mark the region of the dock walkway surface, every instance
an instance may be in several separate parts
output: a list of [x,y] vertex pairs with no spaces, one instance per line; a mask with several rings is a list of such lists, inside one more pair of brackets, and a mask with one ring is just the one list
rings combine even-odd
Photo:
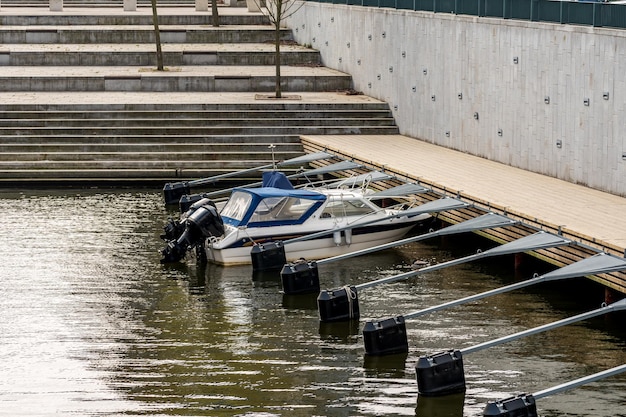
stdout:
[[370,166],[411,179],[440,190],[445,190],[451,195],[456,195],[488,205],[495,210],[509,213],[533,221],[538,226],[550,229],[559,228],[566,234],[595,242],[599,248],[604,247],[613,254],[623,256],[626,246],[626,198],[621,197],[557,179],[516,168],[400,135],[349,135],[328,136],[302,136],[306,148],[313,144]]

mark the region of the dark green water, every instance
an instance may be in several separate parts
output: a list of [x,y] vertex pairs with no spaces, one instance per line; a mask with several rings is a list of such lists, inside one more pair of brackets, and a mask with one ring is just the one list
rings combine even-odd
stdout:
[[[583,279],[505,294],[407,322],[410,350],[407,357],[365,358],[360,331],[365,320],[389,317],[481,292],[531,276],[541,264],[514,273],[510,259],[456,266],[406,281],[364,290],[360,293],[361,323],[320,325],[314,297],[283,297],[277,273],[253,278],[250,267],[224,268],[189,265],[167,266],[159,265],[160,233],[168,215],[158,191],[131,191],[83,190],[66,192],[3,192],[0,201],[0,416],[115,416],[120,415],[181,416],[480,416],[486,402],[524,392],[530,393],[626,363],[624,314],[598,318],[465,356],[467,394],[448,398],[418,398],[414,367],[419,356],[451,348],[462,348],[596,308],[602,300],[603,290]],[[471,254],[484,243],[464,236],[412,245],[320,267],[322,288],[334,288],[406,272],[415,258],[439,262]],[[626,376],[622,375],[537,401],[542,416],[626,416]]]

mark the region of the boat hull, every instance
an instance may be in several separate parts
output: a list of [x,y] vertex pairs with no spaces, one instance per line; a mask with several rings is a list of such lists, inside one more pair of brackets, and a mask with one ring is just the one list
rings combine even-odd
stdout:
[[[337,232],[323,237],[285,244],[286,258],[288,262],[303,258],[309,260],[316,260],[344,254],[391,242],[401,238],[422,219],[413,221],[395,222],[382,226],[359,228],[349,231],[347,237],[345,231]],[[219,248],[217,244],[207,243],[206,247],[207,259],[211,262],[226,266],[251,264],[251,254],[252,243],[244,246]],[[267,238],[254,239],[258,244],[273,240],[281,240],[283,239]]]

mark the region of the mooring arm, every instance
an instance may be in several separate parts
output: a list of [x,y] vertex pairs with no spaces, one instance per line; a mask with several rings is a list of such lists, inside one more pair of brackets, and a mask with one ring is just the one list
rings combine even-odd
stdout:
[[317,261],[317,265],[323,265],[334,262],[362,255],[379,251],[390,248],[427,239],[439,235],[438,231],[436,231],[412,237],[406,238],[401,240],[388,243],[357,251],[331,257],[327,258]]
[[513,220],[497,214],[489,212],[485,215],[434,231],[429,232],[421,235],[411,237],[366,249],[336,256],[317,261],[318,266],[333,262],[382,250],[439,236],[452,234],[507,226],[518,223],[516,220]]
[[482,252],[477,254],[473,254],[465,257],[452,260],[416,270],[397,275],[376,280],[360,284],[354,287],[359,290],[379,285],[398,281],[415,276],[426,273],[463,263],[483,257],[485,252]]
[[552,395],[589,383],[625,372],[626,372],[626,364],[584,377],[547,389],[539,391],[532,395],[537,399],[543,398]]
[[535,278],[485,292],[455,300],[435,306],[427,308],[411,313],[404,315],[404,319],[410,319],[441,310],[451,307],[460,305],[479,300],[490,296],[500,294],[529,286],[544,281],[543,275]]
[[607,306],[558,321],[550,323],[496,339],[479,344],[460,350],[463,355],[464,355],[491,347],[545,331],[547,331],[573,323],[585,320],[590,318],[608,313],[614,311],[622,310],[626,309],[626,299],[622,300]]

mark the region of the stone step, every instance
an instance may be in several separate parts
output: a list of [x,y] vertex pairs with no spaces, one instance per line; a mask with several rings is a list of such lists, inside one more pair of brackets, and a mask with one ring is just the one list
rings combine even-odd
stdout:
[[0,105],[0,122],[22,123],[24,119],[31,121],[59,121],[63,120],[69,123],[74,120],[105,120],[116,121],[121,119],[132,120],[150,120],[156,123],[170,123],[174,120],[180,120],[193,119],[197,120],[216,119],[244,119],[254,121],[258,119],[309,119],[328,118],[339,119],[362,118],[394,118],[388,108],[356,109],[335,107],[324,108],[275,110],[267,109],[257,110],[243,104],[237,108],[220,110],[216,109],[198,110],[131,110],[127,111],[121,110],[56,110],[52,109],[36,111],[26,108],[22,111],[18,110],[3,110]]
[[118,129],[123,127],[132,129],[133,131],[158,129],[174,127],[178,132],[182,129],[218,129],[224,127],[239,127],[243,124],[250,128],[263,127],[278,127],[301,126],[309,123],[319,127],[332,126],[392,126],[396,124],[392,117],[373,118],[343,118],[339,117],[329,118],[317,118],[307,117],[306,119],[300,118],[259,118],[255,119],[235,118],[209,118],[195,119],[189,118],[172,120],[138,119],[36,119],[28,120],[28,126],[24,126],[24,119],[0,119],[0,135],[13,131],[20,132],[24,129],[37,129],[42,128],[51,131],[56,128],[61,128],[67,131],[80,129],[88,132],[92,130],[103,129]]
[[161,146],[165,141],[173,146],[179,146],[183,145],[190,146],[211,146],[215,147],[228,146],[239,146],[244,145],[253,149],[260,146],[265,148],[271,144],[277,146],[300,146],[299,134],[285,135],[281,136],[272,134],[264,135],[177,135],[173,136],[153,135],[118,135],[114,136],[90,135],[69,135],[61,132],[60,134],[41,136],[43,135],[0,135],[1,146],[5,149],[9,146],[74,146],[78,148],[86,146]]
[[[123,65],[140,66],[155,66],[155,44],[136,44],[122,48],[117,44],[96,44],[49,45],[45,44],[17,45],[13,44],[0,47],[0,66],[119,66]],[[274,45],[265,44],[166,44],[162,46],[164,66],[209,65],[275,65],[275,49]],[[321,60],[319,51],[295,45],[283,45],[281,49],[281,65],[298,65],[321,66]]]
[[[191,178],[204,178],[227,173],[232,173],[258,165],[260,161],[254,161],[247,165],[243,163],[239,166],[225,167],[226,166],[215,167],[212,163],[211,166],[187,168],[179,167],[163,168],[156,164],[152,167],[140,168],[117,168],[105,167],[90,169],[86,167],[61,169],[48,169],[44,170],[30,169],[5,170],[0,168],[0,184],[13,187],[17,185],[26,183],[35,184],[86,184],[90,186],[102,184],[118,184],[126,182],[145,184],[153,182],[162,186],[165,182],[185,180]],[[288,174],[293,171],[283,169]],[[271,160],[265,163],[270,164]]]
[[[215,143],[184,142],[176,143],[169,141],[140,142],[104,143],[90,139],[84,142],[58,142],[56,137],[54,143],[47,138],[43,142],[41,137],[34,138],[29,142],[16,137],[20,142],[7,143],[4,139],[0,144],[0,152],[5,153],[23,154],[40,153],[62,153],[83,152],[87,153],[102,152],[210,152],[214,153],[245,152],[257,153],[262,152],[271,153],[268,143],[251,143],[247,142]],[[303,149],[299,141],[285,143],[273,142],[274,153],[299,152]]]
[[55,176],[59,171],[78,172],[82,176],[92,176],[91,172],[105,170],[118,171],[117,176],[120,171],[158,170],[162,171],[179,172],[183,170],[201,170],[225,172],[242,170],[254,166],[270,165],[273,162],[269,159],[254,159],[219,161],[179,161],[163,160],[147,161],[142,159],[134,161],[121,161],[117,160],[103,161],[80,161],[58,162],[47,162],[27,164],[21,163],[9,163],[0,161],[0,172],[19,171],[24,170],[46,172],[55,172]]
[[95,115],[99,117],[132,114],[153,114],[160,118],[167,114],[171,114],[175,117],[187,113],[208,114],[236,114],[247,113],[254,117],[265,117],[273,112],[352,112],[384,111],[390,115],[389,104],[364,95],[347,93],[342,91],[328,92],[300,92],[296,95],[286,95],[284,99],[277,100],[251,92],[208,93],[200,92],[185,93],[153,92],[148,93],[134,92],[48,92],[36,93],[22,92],[6,93],[0,91],[0,116],[28,112],[39,115],[43,114],[65,114],[72,118]]
[[[133,153],[156,152],[174,152],[178,153],[209,152],[216,154],[232,154],[245,152],[256,153],[271,153],[268,143],[250,143],[246,142],[220,143],[177,143],[163,139],[159,142],[150,142],[146,141],[130,143],[103,143],[94,141],[81,143],[82,142],[51,143],[47,140],[44,142],[32,140],[31,142],[15,143],[7,143],[3,140],[0,144],[0,153],[17,155],[22,154],[26,155],[37,154],[62,153],[93,153],[100,152],[105,153],[120,152]],[[298,142],[289,143],[272,143],[275,154],[285,154],[291,152],[301,152],[303,146]]]
[[10,130],[0,129],[0,137],[29,135],[38,136],[45,140],[50,136],[65,135],[87,135],[105,138],[129,135],[138,136],[145,135],[151,137],[157,136],[173,138],[179,135],[187,136],[192,135],[271,135],[305,135],[325,135],[358,134],[365,135],[374,134],[398,134],[398,126],[364,126],[360,125],[350,126],[337,125],[333,126],[316,126],[303,124],[295,126],[262,126],[258,127],[241,125],[237,126],[211,127],[178,127],[174,126],[164,127],[107,127],[84,129],[67,127],[49,128],[45,127],[39,128],[26,127]]
[[[0,16],[0,27],[4,28],[12,26],[54,30],[65,27],[70,30],[74,27],[87,26],[125,26],[134,27],[140,31],[142,27],[151,32],[153,27],[152,13],[150,9],[140,8],[135,12],[123,12],[121,0],[118,9],[106,8],[105,12],[100,13],[96,10],[91,13],[86,13],[82,10],[73,11],[69,8],[60,13],[56,13],[47,11],[48,0],[44,9],[20,9],[12,13],[7,13],[6,0],[3,0]],[[164,9],[158,8],[159,28],[168,30],[168,26],[196,26],[195,30],[214,29],[210,12],[196,12],[194,7],[179,7]],[[220,23],[219,30],[229,29],[228,26],[263,25],[265,29],[274,30],[267,17],[259,13],[239,13],[233,14],[227,9],[220,8],[218,12]]]
[[[179,164],[184,161],[185,166],[201,162],[222,163],[236,161],[246,161],[261,160],[266,161],[271,158],[271,152],[267,149],[259,152],[249,151],[214,152],[208,151],[181,152],[177,151],[105,152],[78,152],[74,151],[68,152],[24,152],[20,153],[8,152],[0,152],[0,165],[5,168],[19,169],[28,166],[40,169],[48,169],[65,164],[93,164],[114,161],[124,165],[140,166],[144,162],[159,162],[164,164],[173,163]],[[274,154],[277,161],[293,158],[301,155],[302,151],[287,152],[281,151]]]
[[[164,71],[157,71],[153,68],[139,67],[100,66],[82,67],[36,67],[22,66],[8,67],[0,67],[0,91],[132,91],[155,92],[165,91],[172,92],[275,92],[275,66],[189,66],[168,68]],[[347,90],[351,88],[352,81],[350,75],[324,67],[283,66],[281,70],[281,83],[284,92],[325,91]]]
[[[100,44],[150,44],[155,45],[155,37],[154,28],[149,25],[140,25],[103,26],[0,26],[0,42],[6,50],[6,45],[37,44],[62,45],[85,44],[89,45]],[[275,32],[274,27],[267,25],[239,25],[212,27],[180,26],[173,25],[160,27],[160,38],[162,45],[179,44],[262,43],[274,44]],[[288,44],[293,42],[291,31],[287,29],[281,29],[280,34],[281,42]]]

